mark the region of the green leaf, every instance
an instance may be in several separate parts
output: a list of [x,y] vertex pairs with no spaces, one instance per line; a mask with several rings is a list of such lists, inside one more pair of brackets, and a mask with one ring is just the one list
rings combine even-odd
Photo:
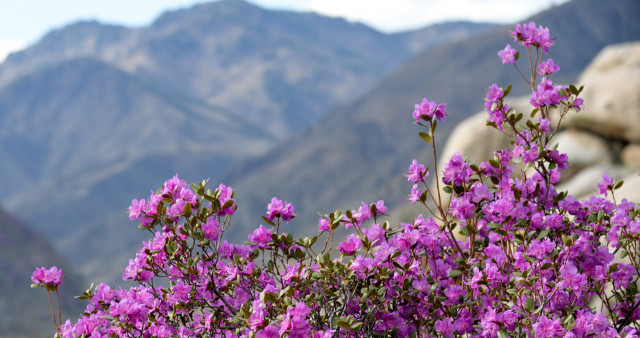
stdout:
[[362,322],[353,322],[355,323],[351,324],[351,330],[355,331],[361,328],[363,324]]
[[350,327],[349,323],[341,319],[339,320],[338,320],[337,324],[339,327],[347,330],[351,328]]
[[538,235],[536,239],[539,240],[543,240],[541,239],[546,238],[550,231],[550,229],[546,229],[546,230],[541,231],[539,235]]
[[616,190],[622,187],[624,183],[624,181],[622,180],[620,181],[614,186],[613,190]]
[[579,93],[578,89],[572,84],[569,87],[570,94],[571,93],[575,95],[578,95]]
[[504,91],[504,93],[503,97],[506,97],[510,92],[512,88],[512,85],[508,85]]
[[229,200],[220,208],[222,209],[226,209],[232,207],[234,204],[234,200]]
[[533,299],[529,297],[527,297],[525,304],[525,308],[531,313],[534,309],[534,304],[535,306]]
[[189,217],[191,215],[192,211],[192,205],[190,203],[186,203],[183,208],[183,215],[187,217]]
[[498,234],[503,236],[507,236],[508,234],[505,230],[501,229],[495,229],[494,231]]
[[515,121],[516,123],[520,121],[522,119],[523,115],[522,113],[518,113],[515,119]]
[[451,270],[449,274],[449,277],[454,278],[462,274],[463,272],[459,270]]
[[265,216],[261,216],[263,221],[268,224],[274,226],[275,226],[275,223],[271,221]]
[[419,132],[419,135],[425,142],[430,143],[432,142],[432,139],[430,135],[425,132]]

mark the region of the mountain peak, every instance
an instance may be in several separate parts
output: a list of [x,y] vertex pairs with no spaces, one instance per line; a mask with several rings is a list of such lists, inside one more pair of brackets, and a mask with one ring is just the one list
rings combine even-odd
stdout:
[[156,28],[161,28],[188,20],[194,23],[210,22],[211,20],[220,19],[228,20],[231,18],[240,20],[247,16],[253,15],[265,11],[261,8],[243,0],[221,0],[217,1],[197,4],[187,8],[183,8],[166,12],[161,15],[152,23],[151,27]]

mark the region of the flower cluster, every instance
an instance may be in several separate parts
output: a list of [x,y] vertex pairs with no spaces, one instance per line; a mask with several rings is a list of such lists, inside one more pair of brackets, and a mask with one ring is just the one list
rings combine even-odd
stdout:
[[286,201],[284,202],[273,196],[271,203],[268,204],[267,209],[268,209],[267,213],[269,221],[273,221],[276,218],[280,218],[287,222],[294,218],[296,214],[292,205]]
[[35,286],[40,286],[49,285],[54,286],[58,286],[62,284],[63,277],[63,273],[62,269],[58,269],[55,265],[49,269],[44,268],[46,267],[37,268],[32,274],[31,279]]
[[415,104],[415,109],[413,113],[414,119],[418,122],[424,120],[426,121],[435,118],[440,121],[446,117],[447,113],[445,108],[446,104],[442,103],[438,104],[434,101],[428,101],[425,97],[420,104]]
[[[388,210],[383,201],[362,204],[357,208],[320,214],[316,236],[297,239],[280,231],[279,225],[295,218],[294,206],[275,197],[269,203],[263,221],[249,236],[245,245],[234,245],[222,239],[236,209],[232,188],[221,185],[214,191],[206,189],[207,182],[189,186],[175,175],[147,200],[133,200],[129,217],[153,234],[124,269],[123,278],[139,283],[136,287],[115,290],[103,283],[86,291],[81,297],[90,300],[84,314],[76,323],[68,321],[57,330],[64,337],[96,336],[151,337],[368,337],[373,336],[428,337],[433,336],[516,337],[637,337],[640,326],[640,294],[638,288],[640,265],[640,207],[630,201],[613,202],[605,197],[621,185],[605,175],[597,188],[599,193],[582,202],[555,188],[569,159],[552,146],[551,107],[560,107],[559,120],[571,109],[579,110],[581,88],[553,86],[549,76],[557,70],[555,63],[537,58],[531,63],[531,121],[503,103],[510,90],[491,85],[485,102],[490,125],[512,137],[512,147],[495,151],[493,158],[478,164],[467,162],[458,151],[448,160],[442,173],[435,172],[435,188],[427,184],[428,168],[414,159],[405,176],[414,184],[407,199],[424,207],[425,214],[393,227],[385,218]],[[412,112],[417,125],[425,129],[418,135],[436,151],[435,127],[447,114],[443,105],[424,99]],[[512,35],[528,49],[533,47],[546,53],[553,43],[546,28],[532,24],[517,26]],[[518,55],[509,46],[499,55],[505,64],[515,64]],[[514,171],[516,163],[525,163],[529,170]],[[334,246],[334,236],[346,232],[344,239]],[[543,76],[536,82],[537,69]]]
[[553,46],[554,42],[552,38],[550,38],[549,29],[545,27],[541,26],[536,27],[536,25],[533,21],[523,25],[517,24],[515,30],[511,32],[511,33],[514,38],[514,42],[517,42],[527,47],[532,46],[542,49],[543,53],[548,53],[549,47]]
[[[47,291],[52,316],[55,328],[59,332],[62,319],[58,291],[58,286],[61,285],[64,278],[62,269],[59,269],[55,266],[48,269],[44,267],[36,268],[32,274],[31,279],[32,283],[31,288],[45,287]],[[54,292],[57,305],[57,316],[52,302],[51,292]]]

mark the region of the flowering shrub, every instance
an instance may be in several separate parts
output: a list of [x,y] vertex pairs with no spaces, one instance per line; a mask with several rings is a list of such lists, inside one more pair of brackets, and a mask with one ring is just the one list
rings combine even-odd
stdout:
[[[447,162],[442,173],[434,172],[436,187],[428,185],[429,169],[414,159],[405,177],[414,184],[407,199],[424,206],[426,215],[395,227],[383,220],[387,210],[384,202],[364,203],[356,210],[336,211],[320,216],[317,236],[298,239],[280,231],[280,224],[296,217],[293,205],[273,197],[262,222],[248,237],[249,241],[239,246],[222,239],[236,210],[233,189],[224,185],[209,191],[205,182],[189,186],[176,175],[146,200],[133,200],[128,215],[154,235],[128,263],[122,278],[139,283],[137,287],[114,289],[103,283],[80,296],[90,301],[83,316],[75,324],[68,320],[57,331],[62,336],[192,337],[293,337],[396,336],[403,337],[452,336],[494,337],[517,336],[555,337],[614,336],[636,337],[640,321],[640,297],[638,293],[640,210],[629,200],[615,201],[614,190],[623,184],[604,176],[596,194],[583,202],[555,189],[569,158],[555,149],[552,137],[568,111],[582,109],[581,87],[554,85],[549,77],[560,68],[544,56],[554,44],[546,28],[530,23],[512,31],[513,40],[525,48],[530,61],[526,75],[516,66],[520,53],[509,45],[497,54],[504,64],[514,64],[531,90],[529,119],[504,103],[511,87],[490,86],[486,96],[487,124],[512,137],[513,147],[496,151],[492,159],[478,164],[468,163],[458,152]],[[435,150],[437,122],[447,117],[445,105],[424,99],[412,112],[417,125],[425,129],[418,134]],[[340,226],[352,231],[345,240],[334,246],[334,233]],[[515,171],[516,162],[527,166],[524,170]]]

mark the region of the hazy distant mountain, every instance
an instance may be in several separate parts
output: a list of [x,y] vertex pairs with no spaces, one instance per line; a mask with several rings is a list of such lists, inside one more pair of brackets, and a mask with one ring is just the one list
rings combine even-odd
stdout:
[[50,32],[41,42],[22,52],[10,55],[0,70],[0,87],[23,74],[71,58],[90,56],[103,61],[150,82],[160,88],[240,112],[251,122],[258,123],[275,138],[282,139],[315,121],[336,103],[345,101],[363,92],[378,79],[412,55],[436,44],[464,37],[491,26],[486,24],[454,23],[408,33],[388,35],[361,24],[350,23],[343,19],[324,17],[316,14],[266,10],[243,1],[223,0],[165,13],[147,27],[132,29],[93,22],[81,22]]
[[[117,209],[121,224],[127,222],[124,212],[132,197],[142,197],[164,180],[178,172],[187,177],[207,175],[216,176],[226,170],[241,155],[248,156],[264,150],[273,140],[257,127],[242,119],[242,115],[162,92],[148,84],[106,64],[90,59],[71,59],[20,78],[5,87],[0,93],[0,146],[7,160],[0,162],[0,169],[6,175],[2,185],[10,195],[6,205],[13,210],[18,211],[57,243],[77,232],[80,225],[99,239],[108,227],[107,214]],[[73,255],[75,263],[96,258],[92,255]],[[99,257],[106,246],[102,246],[92,250]],[[83,247],[75,243],[67,249],[75,251]],[[139,236],[129,240],[140,241]]]
[[279,141],[319,120],[334,106],[364,93],[380,79],[420,51],[476,34],[495,26],[462,22],[448,23],[400,34],[384,34],[366,26],[315,14],[265,10],[243,1],[225,0],[165,13],[149,26],[135,29],[92,22],[81,22],[53,31],[28,49],[10,55],[0,67],[0,140],[2,204],[42,231],[67,258],[93,281],[120,279],[119,271],[147,235],[126,218],[125,211],[132,198],[145,198],[166,179],[178,173],[189,182],[209,177],[216,181],[241,160],[263,154]]
[[[315,229],[318,217],[316,211],[330,212],[338,208],[358,208],[360,201],[373,202],[383,197],[391,207],[399,204],[412,187],[402,175],[415,156],[423,163],[433,163],[425,143],[416,135],[420,130],[412,121],[413,104],[425,97],[438,102],[446,102],[450,116],[438,125],[438,146],[443,147],[450,130],[461,120],[481,110],[486,88],[494,82],[502,86],[523,81],[512,66],[503,66],[496,54],[510,41],[508,31],[513,26],[507,26],[469,39],[426,51],[378,84],[375,88],[360,98],[335,110],[317,125],[281,144],[263,158],[248,161],[241,168],[237,168],[224,180],[236,188],[240,209],[234,225],[243,230],[238,239],[243,239],[259,222],[271,197],[276,196],[293,203],[300,217],[287,226],[284,231],[311,233]],[[607,44],[640,39],[640,2],[633,0],[575,0],[530,18],[537,23],[549,27],[551,34],[558,39],[549,54],[562,68],[554,83],[573,81],[590,60]],[[524,94],[524,86],[514,86],[513,95]]]
[[55,265],[63,269],[66,278],[59,290],[63,312],[63,318],[78,316],[84,309],[87,303],[72,298],[86,289],[90,285],[84,285],[79,276],[71,270],[68,265],[52,248],[42,235],[34,231],[0,209],[0,270],[0,290],[0,331],[4,337],[36,337],[53,336],[54,328],[47,295],[45,289],[32,289],[30,277],[35,268],[43,266],[48,267]]

